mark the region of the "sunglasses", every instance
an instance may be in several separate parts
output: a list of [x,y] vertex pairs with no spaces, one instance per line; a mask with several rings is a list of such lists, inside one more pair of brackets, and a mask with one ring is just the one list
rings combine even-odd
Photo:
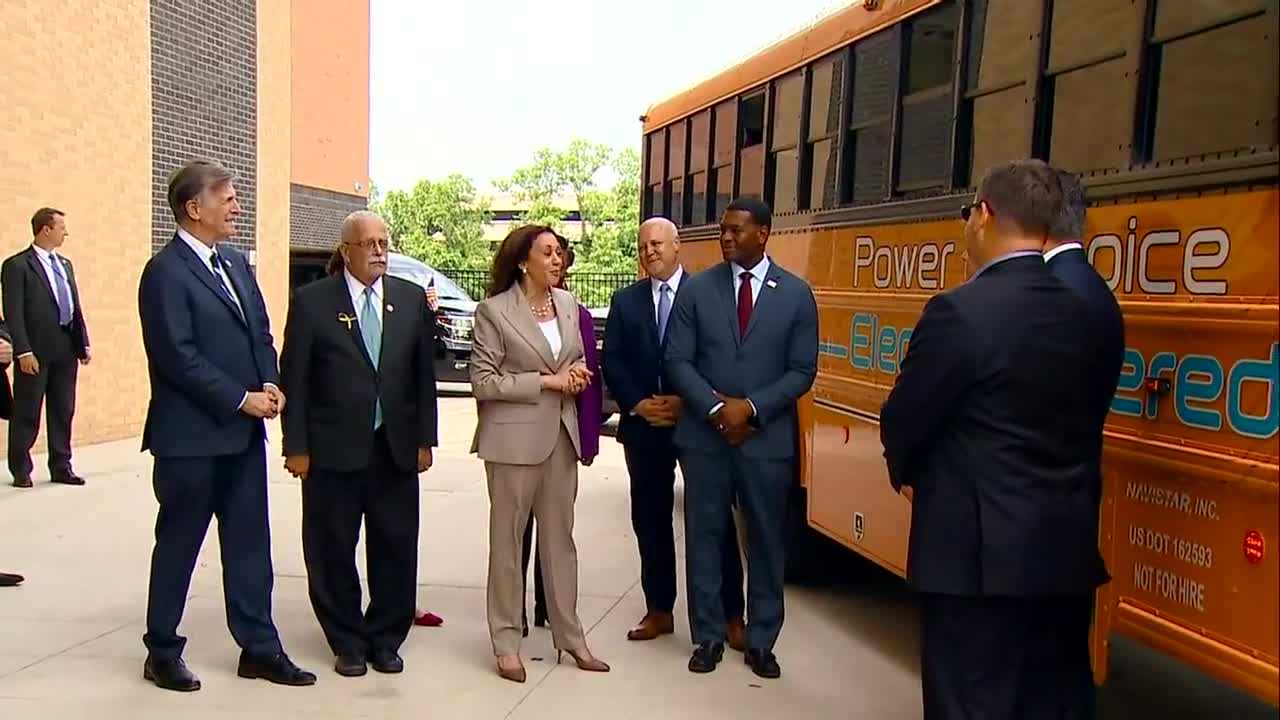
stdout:
[[960,209],[960,215],[966,223],[970,218],[974,210],[986,204],[986,210],[988,214],[993,213],[990,206],[985,200],[981,200],[975,203],[967,203],[962,205]]

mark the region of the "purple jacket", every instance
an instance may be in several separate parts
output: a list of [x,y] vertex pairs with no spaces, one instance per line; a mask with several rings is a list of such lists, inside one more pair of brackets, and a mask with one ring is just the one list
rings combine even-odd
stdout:
[[595,337],[593,320],[587,308],[579,303],[579,318],[585,362],[593,377],[586,389],[576,397],[582,459],[590,460],[597,456],[599,449],[600,430],[602,422],[603,382]]

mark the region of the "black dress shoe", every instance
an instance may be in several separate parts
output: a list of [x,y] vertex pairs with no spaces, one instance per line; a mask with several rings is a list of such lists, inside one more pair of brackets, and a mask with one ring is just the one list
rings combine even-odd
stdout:
[[358,677],[367,674],[367,664],[366,659],[363,655],[352,653],[341,653],[336,658],[334,668],[338,674],[347,677]]
[[775,655],[769,651],[749,649],[745,652],[744,661],[757,676],[768,679],[775,679],[781,677],[781,670]]
[[199,679],[189,671],[181,659],[159,659],[148,656],[144,664],[144,679],[151,682],[160,688],[180,692],[191,692],[199,690],[201,686]]
[[383,649],[381,650],[374,650],[371,656],[370,664],[376,672],[392,674],[402,672],[404,668],[403,660],[395,650]]
[[51,478],[51,482],[61,484],[77,486],[82,486],[86,484],[86,482],[83,478],[72,473],[60,474]]
[[19,477],[14,477],[12,485],[18,488],[33,488],[33,483],[30,477],[26,476],[21,476]]
[[256,657],[242,652],[237,672],[238,676],[247,679],[264,679],[276,684],[294,686],[307,686],[315,684],[317,678],[315,674],[301,669],[294,664],[285,653],[280,653],[272,656]]
[[0,587],[11,587],[19,585],[26,579],[21,575],[12,573],[0,572]]
[[701,644],[694,650],[688,665],[690,671],[696,673],[711,673],[723,658],[724,646],[722,642]]

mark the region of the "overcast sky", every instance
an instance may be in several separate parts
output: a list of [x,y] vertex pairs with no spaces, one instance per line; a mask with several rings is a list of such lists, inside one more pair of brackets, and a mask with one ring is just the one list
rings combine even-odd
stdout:
[[380,189],[405,188],[421,178],[438,178],[457,171],[472,177],[481,188],[525,163],[539,146],[561,147],[574,137],[639,149],[641,115],[650,104],[810,22],[814,18],[848,2],[826,0],[516,0],[371,0],[371,176]]

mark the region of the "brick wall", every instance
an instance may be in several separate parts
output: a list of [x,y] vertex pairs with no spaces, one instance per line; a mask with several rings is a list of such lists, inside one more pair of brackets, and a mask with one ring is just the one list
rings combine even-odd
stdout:
[[367,208],[367,201],[365,197],[305,186],[295,183],[290,187],[290,245],[291,249],[328,251],[333,249],[339,238],[341,223],[349,213]]
[[[61,252],[74,263],[93,353],[92,363],[80,370],[72,447],[138,435],[147,402],[146,366],[137,314],[137,284],[151,247],[151,121],[147,0],[6,0],[0,3],[0,69],[0,258],[18,251],[31,243],[30,216],[39,206],[50,205],[65,211],[70,236]],[[43,458],[35,457],[37,482],[46,477]],[[85,465],[77,468],[92,481],[101,468]],[[45,453],[43,427],[32,454]],[[6,425],[0,421],[0,448],[5,444]],[[8,472],[0,468],[0,484],[8,484]]]
[[231,244],[247,252],[256,248],[258,100],[257,9],[255,0],[150,0],[152,128],[152,250],[157,250],[171,239],[175,224],[166,199],[168,176],[185,161],[197,156],[216,159],[234,172],[242,212]]

